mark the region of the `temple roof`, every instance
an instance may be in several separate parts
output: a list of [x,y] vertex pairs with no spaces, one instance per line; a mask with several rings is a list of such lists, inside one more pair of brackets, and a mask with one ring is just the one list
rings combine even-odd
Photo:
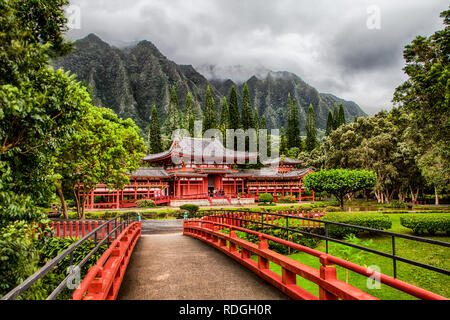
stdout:
[[168,177],[169,175],[164,169],[164,168],[156,168],[148,167],[143,167],[139,168],[130,176],[135,177],[162,177],[160,178]]
[[226,163],[228,159],[232,159],[233,162],[239,159],[243,160],[257,158],[258,154],[249,152],[237,151],[225,148],[221,142],[217,139],[196,138],[186,137],[182,137],[175,139],[168,151],[155,154],[148,155],[142,159],[143,161],[154,162],[167,159],[173,155],[178,155],[182,157],[191,157],[189,158],[202,157],[208,159],[223,159]]
[[277,166],[281,164],[286,164],[294,166],[296,165],[300,165],[304,163],[303,161],[287,157],[282,156],[274,159],[270,159],[266,161],[264,161],[260,162],[264,165],[270,165]]

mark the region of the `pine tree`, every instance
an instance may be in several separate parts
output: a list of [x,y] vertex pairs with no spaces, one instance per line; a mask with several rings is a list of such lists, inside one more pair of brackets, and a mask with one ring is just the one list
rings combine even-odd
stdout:
[[[270,157],[271,153],[271,136],[268,131],[267,134],[267,139],[266,137],[267,145],[267,156]],[[260,124],[259,129],[263,130],[267,130],[267,123],[265,115],[263,115],[261,119],[261,120]]]
[[339,126],[339,113],[337,105],[337,103],[334,104],[333,117],[332,116],[333,120],[333,130],[336,130]]
[[295,147],[300,148],[301,144],[300,132],[299,113],[298,107],[297,103],[295,99],[290,102],[290,94],[288,100],[288,107],[287,105],[288,111],[288,120],[287,118],[288,126],[286,131],[287,143],[289,149]]
[[185,118],[185,125],[184,129],[188,130],[192,138],[194,135],[194,129],[195,121],[194,108],[192,99],[191,94],[189,91],[187,94],[185,106],[185,113],[186,111]]
[[286,154],[288,149],[287,144],[287,139],[285,134],[285,130],[284,127],[281,127],[280,140],[279,153],[280,155],[284,155]]
[[223,97],[221,109],[220,120],[220,126],[224,128],[224,129],[228,129],[229,128],[230,118],[228,106],[226,97]]
[[256,106],[255,107],[253,118],[253,129],[254,127],[256,131],[257,130],[260,128],[261,124],[261,119],[260,119],[258,110]]
[[149,143],[149,153],[153,154],[162,152],[163,150],[162,142],[161,137],[161,133],[160,124],[156,107],[156,105],[153,105],[151,117],[150,121],[150,125],[148,137]]
[[170,135],[177,129],[181,128],[181,119],[180,115],[179,104],[175,88],[175,86],[172,86],[169,104],[168,110],[168,114],[165,127],[166,129],[166,134]]
[[213,129],[217,128],[217,114],[215,102],[212,95],[211,90],[209,84],[207,87],[205,98],[205,102],[203,125],[203,132],[204,132],[209,129]]
[[327,122],[326,127],[325,136],[329,136],[330,134],[333,130],[333,116],[331,110],[329,110]]
[[340,105],[339,112],[339,126],[344,125],[346,124],[346,122],[344,110],[342,102]]
[[249,92],[248,88],[247,83],[245,83],[243,91],[242,101],[241,106],[242,104],[242,117],[241,115],[243,129],[246,130],[252,128],[254,123],[253,116],[253,109],[251,104]]
[[231,89],[229,103],[229,110],[230,124],[229,122],[230,129],[239,129],[241,126],[240,114],[238,100],[236,89],[234,85],[233,85]]
[[317,140],[317,136],[316,119],[315,112],[313,107],[312,104],[309,106],[306,124],[306,131],[307,135],[306,140],[306,147],[307,151],[311,151],[316,147],[318,143]]

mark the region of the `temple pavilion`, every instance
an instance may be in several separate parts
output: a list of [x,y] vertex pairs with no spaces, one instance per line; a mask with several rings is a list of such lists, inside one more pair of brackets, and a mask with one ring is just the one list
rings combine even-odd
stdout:
[[252,160],[256,161],[258,154],[249,152],[236,151],[225,148],[219,140],[213,139],[180,137],[174,140],[170,148],[162,153],[148,155],[141,160],[148,166],[143,166],[130,175],[130,183],[122,189],[111,189],[101,183],[90,193],[86,196],[85,209],[136,207],[136,200],[147,199],[154,200],[157,205],[164,205],[177,206],[187,203],[202,205],[234,205],[255,203],[261,193],[269,193],[274,195],[275,201],[285,198],[298,201],[314,200],[314,192],[307,192],[303,187],[302,178],[313,171],[308,168],[302,168],[302,161],[285,157],[273,159],[262,163],[263,169],[241,169],[238,164],[248,163]]

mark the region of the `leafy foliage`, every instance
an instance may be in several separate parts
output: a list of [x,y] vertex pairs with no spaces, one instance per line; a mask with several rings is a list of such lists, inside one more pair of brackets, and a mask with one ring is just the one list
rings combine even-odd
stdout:
[[154,201],[150,199],[142,199],[144,200],[139,200],[135,202],[136,205],[141,208],[151,208],[156,207],[156,205]]
[[450,235],[450,217],[446,214],[424,214],[422,215],[405,215],[400,217],[400,221],[401,225],[407,228],[412,229],[414,233],[418,234],[422,234],[427,233],[434,236],[438,232],[444,232],[448,235]]
[[[387,230],[391,228],[392,224],[391,220],[388,215],[381,214],[375,213],[364,213],[358,212],[357,214],[347,213],[337,213],[331,212],[326,215],[324,219],[329,221],[365,227],[374,229],[383,230]],[[328,235],[333,238],[343,238],[351,234],[357,235],[365,231],[356,228],[346,227],[329,224],[328,227]]]
[[260,195],[259,196],[258,200],[259,202],[268,203],[272,203],[274,199],[273,195],[272,195],[268,193],[264,193]]
[[327,192],[336,196],[342,208],[344,204],[344,195],[357,191],[374,186],[376,182],[377,178],[376,174],[372,172],[364,170],[355,170],[333,169],[331,170],[325,170],[309,174],[303,178],[303,182],[306,188],[319,192]]
[[187,204],[180,206],[181,211],[182,210],[185,210],[189,212],[192,217],[193,214],[194,216],[197,211],[198,213],[199,207],[199,206],[194,204]]

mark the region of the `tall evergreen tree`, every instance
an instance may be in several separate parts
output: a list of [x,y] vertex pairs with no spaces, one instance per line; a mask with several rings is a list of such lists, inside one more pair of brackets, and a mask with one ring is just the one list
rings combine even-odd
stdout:
[[205,103],[203,125],[203,132],[204,132],[209,129],[213,129],[217,128],[217,112],[215,102],[212,95],[211,90],[209,84],[207,87],[205,98]]
[[288,149],[287,144],[287,139],[285,134],[285,130],[284,127],[281,127],[280,133],[280,137],[279,154],[282,155],[286,155]]
[[311,103],[308,110],[308,112],[306,124],[306,131],[307,135],[306,140],[306,148],[309,152],[313,150],[317,145],[318,144],[317,137],[316,118],[314,109]]
[[169,105],[168,110],[168,114],[165,127],[166,134],[170,135],[177,129],[181,128],[182,123],[181,122],[181,121],[178,98],[176,92],[175,86],[172,86],[171,91]]
[[333,117],[331,110],[329,110],[327,122],[326,127],[325,136],[329,136],[329,135],[333,130],[333,124],[334,126]]
[[[267,139],[266,137],[267,145],[267,156],[270,157],[271,155],[271,136],[269,132],[267,131]],[[263,129],[267,130],[267,124],[266,118],[264,114],[261,119],[261,120],[260,124],[259,129],[265,130]]]
[[339,126],[347,124],[346,123],[345,115],[343,105],[341,102],[339,109]]
[[300,132],[299,113],[298,107],[297,103],[295,99],[290,101],[290,95],[288,98],[288,102],[289,103],[287,107],[288,111],[287,120],[287,131],[286,129],[287,144],[289,149],[295,147],[300,148],[301,144]]
[[226,97],[223,97],[221,109],[220,120],[220,126],[224,128],[224,129],[228,129],[229,127],[230,122],[230,118],[228,106]]
[[229,122],[230,129],[238,129],[241,127],[241,123],[239,107],[238,99],[236,89],[234,85],[233,85],[231,89],[229,103],[229,110],[230,124]]
[[163,148],[161,136],[160,121],[159,123],[157,108],[156,110],[156,105],[153,105],[152,110],[150,122],[149,135],[148,133],[149,146],[148,151],[152,154],[159,153],[163,151]]
[[242,126],[244,130],[252,128],[254,123],[253,116],[253,109],[251,103],[248,87],[246,82],[243,89],[242,104],[241,102],[242,110],[242,117],[241,115],[242,122]]
[[339,126],[339,111],[337,105],[337,103],[334,104],[333,117],[333,130],[336,130]]
[[191,94],[192,93],[188,92],[186,97],[185,110],[185,124],[184,129],[188,130],[190,134],[191,137],[195,136],[194,135],[195,115],[194,112],[194,107],[192,99]]
[[260,127],[261,125],[261,119],[260,119],[258,110],[256,106],[255,107],[255,108],[253,116],[253,129],[254,127],[257,131]]

